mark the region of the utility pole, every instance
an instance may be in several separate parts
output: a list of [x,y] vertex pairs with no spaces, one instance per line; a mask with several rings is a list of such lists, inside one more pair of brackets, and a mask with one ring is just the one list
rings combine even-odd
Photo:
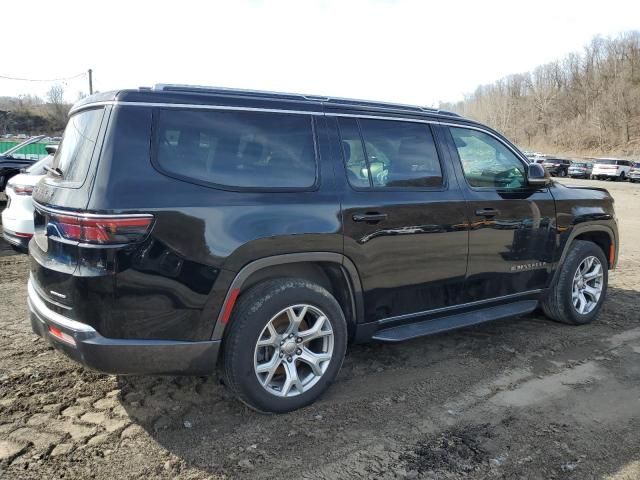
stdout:
[[89,93],[90,95],[93,94],[93,88],[92,73],[92,69],[89,69],[88,71],[89,89]]

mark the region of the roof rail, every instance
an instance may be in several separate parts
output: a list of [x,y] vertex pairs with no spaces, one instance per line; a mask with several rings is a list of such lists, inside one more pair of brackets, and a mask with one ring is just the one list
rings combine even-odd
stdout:
[[237,95],[247,95],[264,97],[275,96],[281,98],[286,98],[302,100],[305,99],[313,99],[307,97],[313,97],[300,94],[298,94],[258,90],[230,88],[226,87],[219,87],[195,85],[173,84],[156,84],[151,89],[155,91],[195,93],[203,93]]
[[150,89],[156,91],[192,93],[201,93],[220,94],[261,97],[276,97],[282,99],[314,101],[333,104],[346,105],[367,106],[375,108],[388,109],[398,109],[418,111],[443,115],[461,117],[457,113],[441,110],[436,108],[378,101],[316,95],[301,94],[269,91],[208,86],[177,84],[156,84]]

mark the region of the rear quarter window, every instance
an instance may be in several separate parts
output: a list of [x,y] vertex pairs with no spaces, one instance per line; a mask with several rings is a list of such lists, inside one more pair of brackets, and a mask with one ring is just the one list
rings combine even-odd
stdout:
[[309,189],[315,186],[317,179],[317,164],[312,119],[310,115],[262,112],[167,110],[157,110],[154,128],[154,162],[159,170],[165,174],[195,183],[234,189]]
[[84,183],[98,139],[100,128],[104,114],[104,108],[85,110],[71,116],[66,127],[60,144],[50,166],[61,173],[60,177],[49,174],[48,181],[55,181],[57,186],[74,188],[79,187]]

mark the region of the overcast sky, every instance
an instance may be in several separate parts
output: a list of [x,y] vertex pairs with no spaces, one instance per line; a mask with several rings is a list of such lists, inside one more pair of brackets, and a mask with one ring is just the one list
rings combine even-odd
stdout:
[[[491,0],[473,1],[446,0],[437,2],[392,0],[292,1],[124,1],[117,0],[63,1],[4,0],[1,5],[3,42],[0,75],[36,79],[47,79],[71,76],[92,68],[94,72],[94,88],[100,91],[165,83],[184,83],[307,93],[393,101],[424,105],[460,99],[480,84],[489,83],[508,74],[522,72],[581,49],[596,34],[607,36],[640,27],[640,0],[575,1],[535,0],[524,2]],[[0,96],[28,93],[43,95],[52,83],[0,80]],[[65,82],[68,100],[76,100],[79,91],[88,91],[86,76]]]

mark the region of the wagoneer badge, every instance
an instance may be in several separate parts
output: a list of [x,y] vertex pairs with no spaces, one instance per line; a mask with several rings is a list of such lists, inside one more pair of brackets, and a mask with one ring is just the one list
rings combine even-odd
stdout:
[[510,270],[513,271],[520,271],[538,269],[545,267],[547,264],[547,262],[531,262],[533,263],[529,263],[516,265],[511,266]]

